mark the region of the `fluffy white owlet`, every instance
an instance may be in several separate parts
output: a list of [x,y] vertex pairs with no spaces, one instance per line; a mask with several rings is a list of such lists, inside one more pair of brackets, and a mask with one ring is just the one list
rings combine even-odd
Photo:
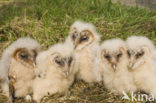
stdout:
[[77,70],[78,70],[76,74],[77,79],[79,79],[89,83],[95,82],[95,80],[93,68],[94,63],[96,55],[97,50],[99,47],[100,36],[99,35],[96,31],[94,26],[92,24],[86,23],[80,21],[76,21],[71,27],[69,34],[69,36],[67,38],[66,43],[72,46],[73,46],[75,53],[77,62]]
[[123,91],[127,92],[131,91],[135,91],[136,89],[131,75],[128,71],[127,67],[128,63],[128,58],[127,54],[126,45],[124,41],[120,39],[113,39],[105,41],[101,44],[101,47],[98,54],[99,54],[98,57],[99,60],[98,61],[96,64],[96,68],[98,71],[97,77],[102,77],[103,82],[106,87],[107,88],[112,92],[119,94],[123,92]]
[[74,80],[75,72],[75,61],[73,49],[68,45],[61,44],[57,44],[53,46],[48,50],[43,52],[41,52],[37,58],[37,69],[35,70],[40,70],[36,72],[38,76],[39,77],[35,78],[33,85],[33,99],[39,103],[44,96],[51,95],[57,93],[65,93],[72,84]]
[[130,71],[132,75],[136,86],[138,90],[140,90],[153,94],[155,97],[156,95],[156,61],[154,61],[153,56],[154,58],[155,49],[154,44],[148,38],[139,36],[132,36],[128,38],[126,42],[127,44],[128,49],[127,54],[129,58],[129,63],[128,68],[129,66],[129,71]]
[[9,95],[9,88],[13,97],[24,97],[27,95],[32,93],[32,79],[34,78],[35,74],[34,75],[34,70],[36,63],[36,57],[40,49],[40,45],[34,40],[30,38],[26,37],[28,38],[21,38],[16,41],[13,43],[3,52],[1,61],[0,62],[0,76],[2,79],[2,83],[1,85],[4,92],[8,97]]

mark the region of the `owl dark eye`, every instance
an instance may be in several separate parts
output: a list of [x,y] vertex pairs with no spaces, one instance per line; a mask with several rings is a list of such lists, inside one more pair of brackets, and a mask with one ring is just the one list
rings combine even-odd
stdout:
[[64,66],[64,61],[61,59],[57,59],[56,58],[55,63],[61,66]]
[[141,53],[138,53],[135,55],[137,59],[144,55],[144,52],[139,52]]
[[88,40],[88,37],[85,35],[84,35],[80,37],[80,42],[82,42]]
[[122,55],[122,53],[119,53],[117,56],[117,58],[120,58]]
[[104,55],[104,57],[108,60],[110,60],[111,56],[109,55]]
[[76,34],[73,34],[72,37],[73,40],[77,39],[76,38]]
[[29,55],[24,53],[20,53],[19,56],[21,59],[25,60],[29,60]]

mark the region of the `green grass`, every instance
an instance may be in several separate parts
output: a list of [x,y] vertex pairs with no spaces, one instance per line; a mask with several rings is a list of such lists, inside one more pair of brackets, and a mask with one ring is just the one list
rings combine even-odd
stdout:
[[[140,35],[149,37],[156,44],[156,11],[151,11],[147,9],[142,9],[138,8],[121,6],[120,3],[114,4],[109,0],[16,0],[13,2],[7,3],[0,6],[0,55],[3,50],[15,40],[21,37],[29,36],[37,40],[41,45],[43,49],[47,48],[51,45],[59,42],[63,42],[68,34],[70,27],[75,20],[81,20],[92,23],[96,26],[97,30],[102,36],[102,41],[106,39],[117,38],[121,38],[125,39],[132,35]],[[114,96],[112,100],[120,100]],[[81,94],[72,94],[77,97]],[[85,98],[90,98],[89,95]],[[101,100],[102,96],[101,98],[96,101]],[[93,99],[87,99],[89,101]],[[107,97],[105,94],[106,98],[107,103]],[[82,99],[80,95],[80,100]]]

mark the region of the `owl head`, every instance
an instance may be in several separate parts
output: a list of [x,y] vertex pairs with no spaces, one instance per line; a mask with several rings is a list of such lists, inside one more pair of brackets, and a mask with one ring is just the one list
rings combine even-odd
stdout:
[[153,43],[148,38],[139,36],[132,36],[128,38],[126,42],[128,50],[127,49],[127,54],[129,59],[129,63],[128,67],[132,69],[135,69],[141,66],[149,60],[154,54],[155,48]]
[[100,38],[99,34],[97,33],[95,28],[92,24],[83,22],[81,21],[77,21],[75,22],[74,22],[70,29],[69,35],[67,39],[67,42],[69,42],[73,45],[75,50],[81,50],[95,43],[99,42]]
[[18,62],[19,63],[25,66],[26,67],[30,68],[34,68],[34,67],[36,63],[36,57],[40,49],[40,47],[38,43],[34,40],[30,38],[21,38],[19,39],[9,46],[8,49],[9,51],[13,51],[9,54],[11,54],[11,58]]
[[33,67],[35,63],[35,59],[37,55],[40,50],[40,45],[34,40],[28,37],[24,38],[21,38],[14,42],[7,48],[4,51],[2,55],[1,62],[2,66],[1,64],[2,69],[1,67],[0,71],[6,72],[4,73],[6,78],[7,75],[5,74],[7,74],[10,67],[10,65],[13,59],[15,60],[13,61],[18,61],[15,63],[19,63],[27,67]]
[[110,39],[112,40],[107,40],[103,42],[101,46],[100,53],[101,57],[100,55],[103,65],[104,63],[106,67],[107,65],[106,69],[110,69],[110,71],[114,71],[114,72],[120,69],[123,64],[124,66],[127,60],[126,51],[126,46],[124,41],[120,39]]
[[37,66],[40,66],[40,68],[45,69],[47,69],[47,72],[50,71],[54,72],[65,77],[67,77],[73,72],[74,68],[75,59],[74,56],[73,47],[72,49],[69,45],[61,44],[55,44],[57,45],[53,45],[50,49],[39,54],[39,56],[37,58],[37,64],[40,64]]

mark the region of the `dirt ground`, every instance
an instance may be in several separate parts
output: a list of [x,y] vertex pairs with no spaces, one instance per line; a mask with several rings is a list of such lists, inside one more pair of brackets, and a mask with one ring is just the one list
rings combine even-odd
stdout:
[[[130,103],[127,101],[121,101],[122,96],[120,95],[116,95],[111,93],[106,89],[104,87],[102,83],[98,83],[92,84],[90,85],[81,81],[76,81],[72,86],[69,91],[66,95],[62,95],[58,94],[48,96],[43,98],[41,103],[126,103],[124,102]],[[0,95],[0,103],[6,103],[7,99],[3,94],[1,90]],[[34,101],[30,102],[23,101],[25,100],[23,99],[17,99],[16,98],[15,103],[35,103]]]

